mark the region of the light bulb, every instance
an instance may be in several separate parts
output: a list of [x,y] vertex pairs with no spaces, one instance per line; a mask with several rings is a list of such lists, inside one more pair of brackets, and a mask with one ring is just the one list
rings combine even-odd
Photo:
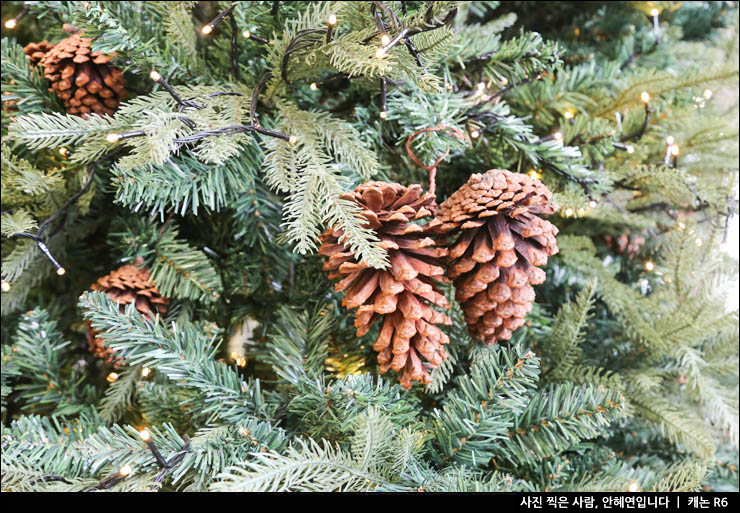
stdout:
[[571,111],[568,111],[564,112],[564,117],[567,119],[573,119],[574,116],[572,112]]
[[11,283],[5,280],[2,280],[1,285],[0,283],[0,288],[3,292],[7,292],[10,291],[11,287]]
[[701,238],[697,238],[695,241],[695,243],[697,247],[701,247],[703,243],[703,242]]
[[65,275],[66,271],[63,267],[59,267],[56,272],[59,276]]
[[651,261],[646,261],[644,265],[645,269],[650,272],[653,271],[655,266],[653,262]]
[[5,27],[8,29],[13,29],[16,27],[17,23],[17,22],[15,19],[11,18],[5,22]]
[[139,435],[144,442],[148,442],[151,438],[151,437],[150,433],[146,430],[141,430],[139,433]]
[[64,147],[60,147],[58,151],[61,155],[65,156],[70,152]]
[[315,91],[316,90],[318,89],[318,84],[317,86],[316,82],[312,82],[310,85],[310,89]]
[[379,113],[379,117],[382,119],[386,119],[387,117],[387,112],[385,111],[380,111]]
[[704,98],[707,100],[709,100],[712,96],[712,91],[709,89],[705,89],[705,90],[703,93]]
[[570,207],[566,209],[564,213],[566,217],[570,217],[572,216],[574,212],[572,208],[570,208]]
[[152,70],[150,73],[150,78],[155,82],[159,82],[162,78],[162,77],[156,70]]
[[686,225],[682,222],[678,222],[678,226],[679,230],[682,230],[686,228]]
[[501,82],[502,85],[505,86],[508,84],[508,79],[506,77],[502,77]]
[[625,149],[626,149],[627,153],[631,154],[634,153],[635,149],[632,145],[627,145]]
[[648,92],[647,91],[643,91],[640,97],[643,102],[647,104],[650,100],[650,96]]
[[673,144],[675,140],[674,137],[669,135],[666,139],[666,142],[669,146]]
[[553,135],[554,139],[557,140],[562,140],[563,136],[561,132],[555,132]]
[[475,130],[472,130],[470,134],[471,138],[476,139],[479,137],[480,137],[480,133],[478,130],[474,129]]
[[121,138],[120,134],[115,133],[111,133],[106,136],[106,140],[110,143],[114,143],[119,142]]
[[112,383],[118,380],[119,376],[116,372],[112,372],[107,375],[106,380],[111,383]]
[[376,52],[375,56],[377,59],[381,59],[385,56],[386,52],[384,49],[385,48],[378,48]]
[[236,362],[236,364],[240,367],[245,367],[247,363],[247,362],[246,358],[242,357],[239,357]]
[[337,24],[337,19],[335,15],[333,14],[331,14],[328,19],[328,25],[333,26]]
[[146,377],[150,375],[151,371],[152,370],[148,367],[143,367],[141,372],[141,376],[144,377]]
[[296,136],[292,135],[293,136],[290,136],[288,141],[291,145],[295,145],[298,141],[298,139]]
[[208,35],[212,32],[213,28],[210,24],[209,24],[202,27],[201,31],[203,35]]
[[381,37],[381,42],[383,46],[385,46],[389,44],[390,40],[390,36],[386,34],[383,34]]
[[242,34],[245,39],[249,39],[251,36],[251,32],[248,30],[244,30]]
[[120,468],[118,472],[120,476],[125,477],[131,474],[132,470],[132,468],[130,465],[126,464]]
[[727,254],[729,250],[729,246],[727,242],[728,241],[722,241],[720,244],[719,249],[721,253]]
[[593,209],[594,208],[596,208],[597,204],[597,202],[595,200],[591,200],[589,203],[589,207]]
[[476,87],[477,87],[477,90],[481,92],[485,89],[486,86],[484,82],[479,82]]
[[671,154],[674,156],[678,156],[680,151],[679,146],[676,144],[675,144],[671,146]]
[[528,173],[527,173],[530,178],[535,179],[537,178],[537,173],[534,169],[530,169]]
[[635,481],[633,481],[633,482],[629,484],[627,491],[631,492],[635,492],[639,491],[639,483]]
[[659,10],[654,8],[650,11],[651,16],[658,16],[659,14]]

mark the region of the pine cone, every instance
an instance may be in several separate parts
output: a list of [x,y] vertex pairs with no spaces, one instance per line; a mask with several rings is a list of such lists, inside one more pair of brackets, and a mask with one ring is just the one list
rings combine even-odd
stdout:
[[[337,228],[328,230],[321,236],[322,244],[318,252],[328,258],[323,268],[330,271],[329,279],[341,279],[334,289],[346,293],[342,304],[349,309],[357,308],[354,322],[358,337],[365,335],[376,320],[384,315],[382,327],[373,347],[378,353],[381,375],[391,368],[400,373],[400,384],[409,390],[413,381],[432,382],[426,368],[436,368],[448,357],[442,345],[450,340],[435,324],[451,324],[449,317],[430,308],[429,304],[450,308],[446,298],[436,290],[436,281],[447,281],[440,261],[448,253],[445,249],[435,247],[435,241],[426,235],[427,231],[437,228],[442,224],[435,219],[423,226],[412,222],[429,216],[436,207],[434,195],[423,193],[421,185],[406,186],[382,182],[369,182],[342,196],[361,205],[368,228],[375,230],[381,241],[380,245],[388,250],[391,266],[384,270],[374,269],[357,260],[355,254],[342,243],[343,232]],[[422,364],[421,355],[429,362]]]
[[606,244],[612,249],[621,254],[626,254],[631,261],[639,252],[646,242],[645,238],[639,235],[633,234],[628,230],[627,230],[619,236],[615,238],[610,235],[605,235]]
[[[123,314],[126,305],[134,303],[137,310],[147,319],[151,319],[153,313],[165,314],[170,300],[162,297],[157,288],[150,280],[149,269],[140,269],[135,265],[129,264],[123,266],[107,275],[98,279],[90,288],[95,291],[103,291],[112,299],[119,302],[119,309]],[[114,355],[114,351],[105,347],[103,339],[97,337],[98,331],[93,328],[92,324],[88,321],[88,340],[89,350],[97,357],[104,359],[117,369],[126,363],[122,359]]]
[[89,113],[105,114],[112,115],[125,93],[123,72],[109,64],[111,58],[99,52],[92,52],[90,48],[92,39],[82,37],[78,34],[74,34],[51,47],[46,41],[28,44],[24,50],[32,63],[36,63],[43,68],[45,77],[52,82],[51,88],[62,101],[67,113],[84,116]]
[[541,182],[526,175],[495,169],[482,174],[473,174],[465,184],[440,206],[439,220],[443,222],[440,232],[448,233],[462,229],[462,234],[450,247],[448,258],[450,265],[447,275],[454,280],[457,301],[461,304],[471,334],[478,340],[493,344],[500,340],[510,340],[513,331],[524,325],[525,314],[531,311],[535,295],[532,285],[544,283],[546,273],[535,266],[545,265],[548,257],[558,252],[555,237],[558,231],[555,226],[533,214],[551,214],[556,210],[549,202],[551,194]]

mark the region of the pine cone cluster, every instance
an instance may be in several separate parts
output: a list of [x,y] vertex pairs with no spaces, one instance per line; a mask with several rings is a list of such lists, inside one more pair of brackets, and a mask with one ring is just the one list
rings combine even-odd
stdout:
[[[423,225],[414,222],[431,216],[436,207],[434,196],[423,191],[420,185],[405,186],[382,182],[369,182],[359,186],[352,192],[341,196],[360,205],[367,227],[376,231],[382,248],[387,249],[391,265],[389,269],[374,269],[359,261],[354,252],[343,244],[343,231],[337,227],[322,233],[319,253],[329,259],[323,264],[331,279],[340,279],[334,289],[346,292],[342,305],[355,310],[355,325],[358,337],[365,335],[377,319],[384,317],[381,329],[373,347],[378,353],[381,374],[391,368],[400,374],[400,385],[408,389],[414,381],[430,383],[431,377],[426,369],[438,367],[448,356],[443,346],[450,340],[435,324],[451,324],[449,317],[432,309],[431,304],[449,309],[448,301],[436,288],[437,282],[448,281],[444,276],[443,258],[448,254],[446,249],[438,247],[428,233],[440,227],[441,223],[435,219]],[[421,356],[428,362],[423,364]]]
[[110,64],[110,57],[98,52],[91,51],[92,39],[83,37],[78,34],[74,34],[52,46],[46,41],[28,44],[24,50],[31,63],[39,66],[43,69],[45,77],[51,81],[51,88],[62,101],[67,113],[84,116],[91,113],[112,115],[125,94],[124,79],[122,72]]
[[[149,320],[156,313],[162,314],[166,313],[169,299],[162,297],[156,286],[151,282],[149,270],[145,268],[139,269],[137,265],[129,264],[123,266],[107,275],[98,279],[90,288],[95,291],[103,291],[112,299],[119,302],[119,309],[123,314],[126,305],[133,303],[137,311]],[[125,364],[122,358],[116,356],[112,350],[104,345],[104,340],[96,336],[100,333],[93,328],[92,324],[88,321],[88,341],[89,349],[95,356],[105,360],[117,369]]]
[[526,175],[495,169],[482,174],[473,174],[465,184],[440,206],[439,220],[443,223],[439,228],[442,233],[463,232],[450,246],[448,257],[449,265],[447,276],[454,280],[457,301],[461,304],[471,334],[477,339],[492,344],[500,340],[510,340],[513,331],[524,325],[525,315],[531,310],[535,295],[532,285],[544,283],[546,273],[537,267],[546,264],[548,256],[558,253],[555,236],[558,232],[556,227],[534,214],[551,214],[556,210],[549,202],[551,194],[541,182]]

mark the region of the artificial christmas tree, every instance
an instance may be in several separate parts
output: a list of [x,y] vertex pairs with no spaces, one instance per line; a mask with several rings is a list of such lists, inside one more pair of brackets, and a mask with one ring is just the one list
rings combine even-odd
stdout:
[[558,250],[555,237],[559,230],[553,225],[535,214],[552,214],[556,210],[550,202],[551,194],[541,182],[525,175],[494,169],[482,174],[473,174],[467,183],[442,204],[439,217],[441,232],[455,235],[448,256],[451,262],[448,276],[454,280],[457,300],[465,313],[465,319],[474,337],[489,344],[511,339],[512,332],[524,325],[525,315],[531,310],[535,297],[533,286],[544,283],[545,273],[536,266],[546,265],[548,257],[557,254]]
[[[441,223],[436,219],[420,224],[414,223],[431,216],[432,210],[436,210],[435,197],[416,184],[409,187],[385,182],[368,182],[342,197],[360,204],[369,229],[376,231],[380,239],[380,246],[389,251],[390,265],[389,269],[373,269],[357,260],[356,253],[346,247],[342,230],[337,228],[327,230],[323,235],[319,254],[329,257],[323,269],[330,271],[329,279],[340,279],[334,290],[346,292],[342,304],[349,309],[357,308],[355,323],[358,338],[367,333],[375,321],[382,317],[382,328],[372,348],[377,352],[381,375],[391,368],[400,374],[400,384],[409,390],[413,381],[430,384],[431,378],[426,368],[437,368],[447,357],[443,345],[449,343],[449,337],[434,324],[452,324],[449,318],[428,305],[450,308],[446,298],[437,289],[437,282],[444,282],[442,262],[448,251],[437,247],[433,239],[428,236]],[[422,363],[421,356],[429,363]]]

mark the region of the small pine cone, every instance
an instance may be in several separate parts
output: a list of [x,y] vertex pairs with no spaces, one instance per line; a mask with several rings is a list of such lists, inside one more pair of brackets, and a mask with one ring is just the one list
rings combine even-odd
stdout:
[[45,40],[38,43],[30,43],[24,47],[24,52],[29,60],[32,66],[36,66],[39,62],[55,45],[49,43],[49,42]]
[[531,311],[535,295],[532,285],[544,283],[545,273],[536,266],[545,265],[548,257],[558,253],[555,236],[558,232],[556,227],[534,214],[551,214],[556,210],[549,202],[551,194],[539,180],[505,170],[494,169],[482,174],[473,174],[465,184],[440,206],[439,220],[443,223],[439,229],[444,234],[463,232],[450,246],[448,257],[449,266],[447,276],[455,281],[456,299],[461,305],[471,334],[478,340],[493,344],[500,340],[510,340],[513,331],[525,324],[525,314]]
[[45,77],[51,81],[51,88],[62,101],[67,113],[82,116],[92,113],[113,115],[125,93],[123,72],[111,65],[109,56],[91,50],[92,39],[82,37],[78,34],[74,34],[50,47],[43,55],[39,55],[49,44],[45,42],[28,45],[25,50],[32,63],[36,60],[44,72]]
[[618,253],[627,255],[627,257],[631,260],[637,255],[646,242],[645,238],[639,235],[631,234],[629,230],[627,230],[615,239],[610,234],[605,237],[607,245]]
[[[442,345],[449,343],[449,338],[434,324],[451,324],[449,317],[430,308],[430,303],[448,309],[449,303],[436,287],[438,281],[446,281],[442,260],[448,252],[444,249],[436,247],[435,241],[427,236],[427,232],[440,227],[439,221],[433,220],[424,225],[412,222],[431,216],[436,207],[434,195],[423,192],[421,185],[403,186],[395,183],[369,182],[359,186],[352,192],[341,196],[359,204],[367,221],[366,227],[375,231],[381,241],[380,246],[388,250],[391,266],[385,270],[371,268],[356,259],[355,253],[342,244],[343,232],[337,228],[322,233],[319,253],[329,259],[324,264],[324,270],[330,271],[329,278],[341,280],[335,286],[336,291],[346,291],[342,305],[350,309],[357,308],[354,324],[358,337],[365,335],[377,319],[383,316],[383,324],[373,347],[378,353],[381,375],[391,368],[400,374],[400,384],[408,390],[414,380],[427,384],[432,381],[427,369],[439,366],[448,356]],[[422,364],[422,355],[427,362]]]
[[[105,292],[112,299],[119,302],[119,309],[123,314],[126,305],[134,303],[137,311],[150,320],[153,314],[157,313],[162,314],[166,313],[169,299],[162,297],[157,288],[150,280],[149,269],[140,269],[135,265],[129,264],[123,266],[107,275],[98,279],[91,287],[92,290]],[[126,363],[121,358],[114,355],[114,351],[106,347],[103,339],[97,337],[99,332],[93,328],[92,324],[88,321],[88,340],[89,350],[97,357],[104,359],[117,369]]]

